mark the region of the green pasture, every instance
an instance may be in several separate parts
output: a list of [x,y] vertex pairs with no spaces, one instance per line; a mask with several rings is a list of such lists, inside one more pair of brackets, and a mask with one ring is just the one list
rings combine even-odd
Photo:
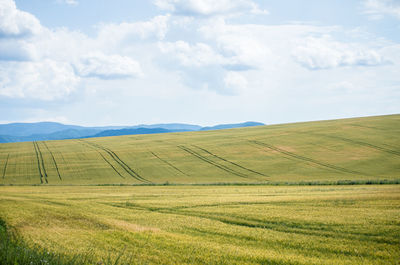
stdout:
[[137,135],[57,141],[29,142],[0,144],[0,184],[47,184],[54,185],[77,184],[149,184],[178,183],[182,184],[203,183],[253,183],[310,181],[329,182],[344,180],[394,180],[400,178],[400,115],[372,117],[275,125],[225,130],[145,135]]

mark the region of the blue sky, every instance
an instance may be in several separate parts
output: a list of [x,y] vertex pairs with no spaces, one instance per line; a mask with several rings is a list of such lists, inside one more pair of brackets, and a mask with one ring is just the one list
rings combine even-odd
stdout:
[[400,113],[400,0],[316,1],[285,0],[280,1],[224,0],[118,0],[114,1],[100,0],[0,0],[0,123],[17,122],[52,121],[84,125],[130,125],[144,123],[180,122],[207,125],[255,120],[269,124],[313,120]]

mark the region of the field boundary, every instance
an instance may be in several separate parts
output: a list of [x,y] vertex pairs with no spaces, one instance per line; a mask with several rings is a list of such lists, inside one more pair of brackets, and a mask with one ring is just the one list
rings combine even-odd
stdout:
[[330,186],[353,185],[400,185],[400,179],[385,179],[381,180],[377,179],[371,179],[367,180],[349,180],[327,181],[311,181],[289,182],[255,182],[251,183],[241,182],[227,182],[205,183],[172,183],[168,182],[162,183],[131,183],[133,184],[125,183],[103,184],[47,184],[43,185],[39,184],[0,184],[0,186],[55,186],[59,187],[64,186],[68,187],[81,186]]

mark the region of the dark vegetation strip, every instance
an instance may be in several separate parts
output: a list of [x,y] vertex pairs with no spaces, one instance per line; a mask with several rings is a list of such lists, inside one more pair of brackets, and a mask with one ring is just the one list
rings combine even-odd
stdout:
[[36,142],[32,142],[34,147],[37,160],[37,164],[39,173],[40,179],[41,184],[43,184],[43,175],[41,170],[39,157],[38,152],[36,146]]
[[248,168],[242,166],[236,163],[230,161],[226,159],[214,154],[207,150],[198,146],[194,145],[194,146],[203,151],[217,158],[233,165],[245,170],[262,176],[269,177],[268,175],[264,174]]
[[7,157],[4,167],[2,177],[4,180],[6,173],[6,171],[8,163],[9,157],[10,156],[8,153]]
[[62,180],[62,178],[60,174],[59,169],[54,156],[52,152],[47,145],[46,142],[42,142],[45,147],[46,147],[49,152],[51,156],[57,172],[59,179]]
[[[289,182],[275,182],[270,181],[266,182],[227,182],[205,183],[172,183],[168,182],[160,183],[119,183],[97,184],[51,184],[47,186],[115,186],[179,186],[327,186],[368,185],[396,185],[400,184],[400,179],[368,179],[366,180],[349,180],[327,181],[311,181]],[[0,186],[37,186],[41,184],[0,184]]]
[[231,174],[233,174],[240,177],[247,178],[249,177],[226,166],[222,165],[219,164],[203,156],[191,149],[187,147],[183,146],[178,146],[178,148],[179,148],[194,156],[203,161],[214,166]]
[[252,143],[269,148],[270,149],[286,155],[297,159],[315,164],[331,169],[342,172],[347,173],[358,175],[367,175],[367,174],[351,170],[323,162],[310,158],[302,156],[299,155],[279,148],[269,144],[262,142],[251,140]]
[[377,150],[385,152],[391,154],[395,155],[400,156],[400,152],[398,151],[389,149],[379,146],[364,142],[347,138],[338,136],[328,135],[316,133],[312,133],[315,135],[336,139],[350,143],[356,144],[367,147]]
[[48,184],[48,181],[47,177],[48,177],[46,169],[44,164],[44,160],[42,154],[42,153],[39,146],[37,142],[35,141],[38,152],[40,158],[43,171],[46,184],[47,182]]
[[111,150],[100,145],[96,144],[80,139],[77,139],[80,141],[99,149],[104,151],[116,162],[131,176],[136,179],[142,182],[143,182],[152,183],[146,179],[142,177],[135,171],[130,167],[123,161]]
[[167,161],[161,158],[156,154],[154,152],[150,151],[151,154],[161,161],[173,168],[179,172],[187,176],[188,175],[175,166]]

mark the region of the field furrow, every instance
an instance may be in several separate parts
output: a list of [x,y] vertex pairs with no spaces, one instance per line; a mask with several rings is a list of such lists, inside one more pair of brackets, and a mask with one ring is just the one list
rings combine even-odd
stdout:
[[151,150],[150,153],[159,160],[166,164],[170,167],[174,169],[184,175],[187,176],[187,174],[182,171],[178,168],[169,162],[164,159],[163,159],[159,156],[153,152]]
[[3,170],[2,174],[2,178],[4,179],[6,175],[6,173],[9,157],[11,155],[7,154],[7,156],[6,161],[5,161]]
[[37,165],[39,173],[40,179],[41,184],[43,184],[43,176],[41,166],[41,164],[37,148],[36,143],[37,142],[32,142],[34,147],[37,161]]
[[348,173],[358,175],[362,175],[366,176],[369,174],[359,172],[357,171],[351,170],[334,165],[303,156],[284,150],[269,144],[263,142],[251,140],[250,142],[251,142],[258,145],[266,147],[269,149],[276,151],[280,153],[291,157],[318,165],[326,168],[335,170],[344,173]]
[[46,148],[50,154],[52,158],[54,165],[56,169],[57,174],[60,180],[62,180],[62,178],[60,174],[58,166],[55,158],[52,152],[47,145],[46,142],[42,142],[43,144]]
[[188,153],[207,163],[220,169],[234,175],[244,178],[248,178],[248,176],[239,172],[236,171],[226,166],[220,164],[207,158],[206,157],[201,155],[197,152],[185,146],[178,146],[179,148]]

